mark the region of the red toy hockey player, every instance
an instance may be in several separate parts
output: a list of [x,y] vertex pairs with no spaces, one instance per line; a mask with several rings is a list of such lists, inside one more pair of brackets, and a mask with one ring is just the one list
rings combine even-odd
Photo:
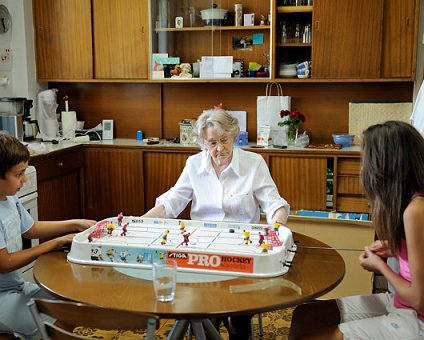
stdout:
[[126,236],[127,232],[127,228],[129,224],[129,222],[127,222],[127,223],[123,225],[121,234],[119,235],[123,236]]
[[259,242],[258,240],[259,246],[263,244],[264,242],[264,236],[260,231],[259,234]]
[[124,213],[120,212],[117,217],[118,226],[121,226],[123,219],[123,214]]
[[183,235],[184,239],[182,243],[182,244],[186,244],[184,245],[188,246],[189,240],[189,238],[191,234],[189,233],[184,233]]

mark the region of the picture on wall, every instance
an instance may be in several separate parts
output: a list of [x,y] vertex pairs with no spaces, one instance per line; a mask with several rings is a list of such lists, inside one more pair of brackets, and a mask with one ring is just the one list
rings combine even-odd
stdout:
[[233,49],[236,50],[252,50],[253,41],[253,37],[251,36],[233,36]]

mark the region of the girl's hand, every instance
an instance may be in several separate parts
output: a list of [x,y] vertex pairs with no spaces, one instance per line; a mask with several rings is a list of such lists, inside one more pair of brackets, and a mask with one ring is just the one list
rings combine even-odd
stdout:
[[79,232],[83,231],[97,223],[93,220],[81,219],[74,219],[70,221],[75,231]]
[[386,265],[386,262],[378,255],[375,252],[371,251],[369,247],[365,247],[364,251],[359,257],[359,261],[361,266],[365,269],[369,271],[379,273],[381,272],[380,268],[382,268],[382,266]]
[[392,254],[386,242],[384,241],[378,240],[369,245],[368,247],[370,251],[381,257],[388,258],[388,257],[392,257]]

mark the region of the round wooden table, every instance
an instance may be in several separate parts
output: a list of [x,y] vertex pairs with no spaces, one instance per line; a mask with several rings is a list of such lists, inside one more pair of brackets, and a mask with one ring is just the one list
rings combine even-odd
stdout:
[[[195,283],[177,283],[174,303],[161,303],[156,301],[151,281],[126,275],[112,267],[84,265],[69,263],[64,252],[53,252],[42,255],[36,260],[33,271],[36,281],[47,290],[60,298],[113,308],[152,313],[162,318],[185,319],[194,319],[211,318],[234,315],[253,314],[281,309],[308,301],[327,293],[338,285],[344,277],[345,269],[344,261],[337,251],[329,249],[327,245],[315,239],[296,233],[292,233],[298,248],[289,272],[277,278],[232,278],[228,280],[211,282]],[[273,285],[267,288],[243,293],[230,293],[230,286],[236,286],[267,282],[272,279]],[[301,291],[300,295],[293,290],[278,284],[278,280],[287,280],[300,287]]]

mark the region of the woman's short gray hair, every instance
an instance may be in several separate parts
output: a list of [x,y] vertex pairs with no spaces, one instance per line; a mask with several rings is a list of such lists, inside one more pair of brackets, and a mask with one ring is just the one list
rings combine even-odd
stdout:
[[198,118],[194,126],[193,131],[193,136],[197,142],[200,146],[204,147],[204,143],[206,131],[207,127],[212,127],[220,134],[228,133],[235,141],[240,131],[238,119],[232,116],[224,110],[220,109],[211,109],[203,112]]

